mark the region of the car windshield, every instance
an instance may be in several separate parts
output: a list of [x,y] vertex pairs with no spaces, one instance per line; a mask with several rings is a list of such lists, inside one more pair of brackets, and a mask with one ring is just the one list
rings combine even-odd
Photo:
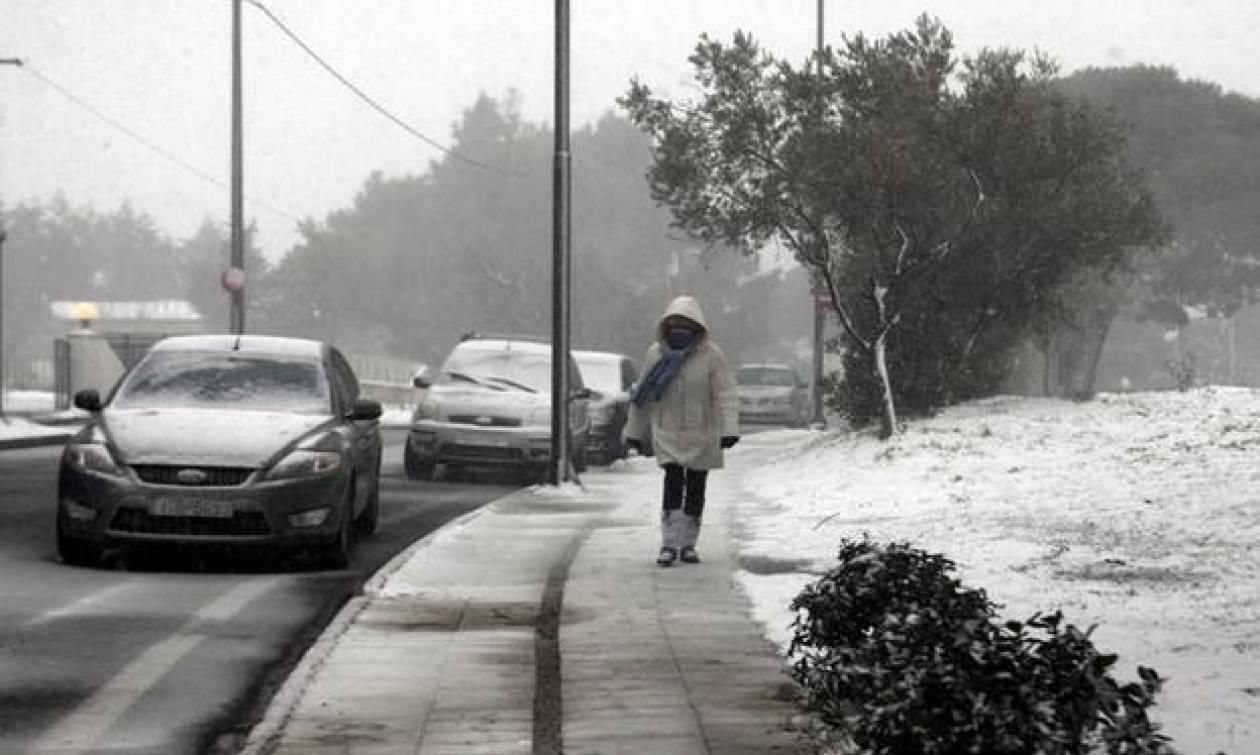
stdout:
[[757,386],[794,386],[796,382],[792,371],[780,368],[754,367],[747,367],[737,370],[737,381],[738,385]]
[[551,389],[551,361],[549,355],[537,352],[504,348],[491,350],[466,348],[455,350],[448,358],[438,382],[474,382],[496,390],[513,390],[549,394]]
[[602,393],[616,393],[622,390],[622,372],[620,362],[607,360],[584,360],[578,357],[578,362],[584,384]]
[[331,411],[329,386],[320,363],[316,360],[285,357],[199,352],[154,352],[144,359],[122,385],[112,403],[117,408],[199,408],[260,410],[316,414],[325,414]]

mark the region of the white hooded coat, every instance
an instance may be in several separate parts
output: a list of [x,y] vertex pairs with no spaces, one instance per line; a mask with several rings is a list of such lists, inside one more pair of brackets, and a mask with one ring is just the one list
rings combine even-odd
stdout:
[[720,439],[725,436],[738,436],[738,395],[723,352],[709,337],[703,314],[696,299],[690,296],[678,296],[668,305],[658,323],[658,340],[649,347],[644,362],[644,375],[663,354],[664,322],[669,316],[682,316],[698,324],[701,329],[698,339],[686,357],[679,372],[665,389],[659,400],[647,402],[641,408],[632,402],[624,434],[627,439],[649,439],[659,465],[674,463],[695,470],[717,469],[724,465]]

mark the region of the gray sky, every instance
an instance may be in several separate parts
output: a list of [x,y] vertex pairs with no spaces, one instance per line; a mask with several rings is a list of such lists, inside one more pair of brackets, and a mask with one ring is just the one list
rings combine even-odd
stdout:
[[[75,97],[177,159],[167,160],[108,125],[29,72],[0,65],[0,202],[47,198],[60,188],[71,202],[111,210],[125,200],[154,217],[171,236],[186,237],[206,216],[223,222],[228,214],[228,192],[202,175],[229,182],[230,1],[223,0],[0,0],[0,57],[19,57]],[[551,121],[553,0],[262,0],[273,12],[344,75],[421,132],[447,145],[451,126],[481,91],[497,97],[512,87],[520,92],[523,114],[530,121]],[[881,3],[826,0],[826,39],[860,31],[875,36],[909,27],[921,11],[941,17],[964,53],[986,46],[1036,48],[1051,53],[1067,73],[1080,67],[1144,63],[1173,65],[1183,77],[1207,80],[1251,97],[1260,97],[1260,75],[1253,49],[1260,36],[1260,3],[1250,0],[886,0]],[[422,172],[439,154],[362,104],[289,41],[256,7],[244,5],[246,213],[260,226],[260,242],[269,256],[278,257],[296,241],[294,217],[323,218],[327,212],[348,205],[370,171],[396,175]],[[702,31],[727,39],[737,27],[750,31],[773,53],[802,61],[814,44],[815,0],[577,0],[572,3],[572,121],[577,128],[609,110],[635,74],[661,92],[686,94],[687,56]]]

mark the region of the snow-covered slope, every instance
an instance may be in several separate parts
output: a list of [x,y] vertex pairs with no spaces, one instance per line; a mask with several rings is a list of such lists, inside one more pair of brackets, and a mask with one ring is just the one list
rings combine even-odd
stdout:
[[1214,387],[1186,392],[1105,395],[1087,403],[1002,396],[953,408],[930,420],[912,421],[903,435],[885,443],[865,434],[785,431],[749,436],[729,465],[747,492],[739,509],[741,552],[751,571],[742,576],[771,639],[785,644],[792,615],[786,607],[801,586],[832,564],[841,537],[905,541],[956,560],[964,583],[985,589],[1011,619],[1058,608],[1077,626],[1099,625],[1093,637],[1100,649],[1121,654],[1117,676],[1134,679],[1136,664],[1151,666],[1170,679],[1154,713],[1184,753],[1260,753],[1260,390]]

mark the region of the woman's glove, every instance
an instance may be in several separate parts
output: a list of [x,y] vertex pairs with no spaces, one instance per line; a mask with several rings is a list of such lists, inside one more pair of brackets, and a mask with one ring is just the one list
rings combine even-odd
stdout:
[[740,440],[739,436],[723,436],[720,441],[721,448],[728,449],[735,445]]

